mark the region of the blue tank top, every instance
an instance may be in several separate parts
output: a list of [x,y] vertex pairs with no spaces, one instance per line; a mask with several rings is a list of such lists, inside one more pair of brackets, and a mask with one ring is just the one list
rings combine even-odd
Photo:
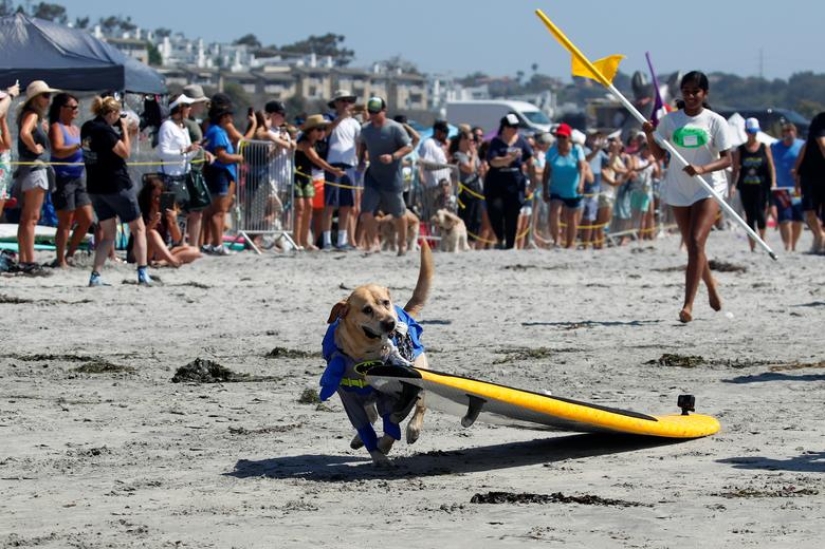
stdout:
[[[78,149],[68,157],[58,158],[52,154],[51,161],[55,163],[54,169],[57,176],[69,178],[78,178],[82,176],[84,169],[82,149]],[[63,142],[65,147],[80,144],[81,140],[79,134],[76,136],[71,135],[67,128],[64,124],[57,122],[63,136]],[[73,165],[64,165],[66,164],[75,164]]]

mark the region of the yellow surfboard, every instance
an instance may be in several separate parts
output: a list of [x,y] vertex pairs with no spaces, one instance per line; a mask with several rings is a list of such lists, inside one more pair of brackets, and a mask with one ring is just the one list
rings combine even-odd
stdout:
[[399,395],[406,384],[426,390],[427,407],[461,417],[463,426],[468,427],[477,420],[490,423],[520,428],[598,433],[615,433],[685,439],[709,436],[719,431],[721,425],[714,417],[692,413],[694,400],[690,395],[680,395],[678,405],[682,409],[682,413],[654,416],[496,384],[430,370],[378,367],[367,373],[367,380],[378,391]]

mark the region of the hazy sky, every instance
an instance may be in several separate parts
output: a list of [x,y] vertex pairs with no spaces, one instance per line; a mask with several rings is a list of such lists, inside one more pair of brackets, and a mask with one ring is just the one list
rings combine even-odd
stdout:
[[354,67],[368,67],[372,62],[398,55],[416,64],[422,72],[462,76],[479,70],[493,76],[514,75],[520,70],[529,75],[535,62],[540,73],[569,78],[569,59],[533,12],[541,8],[591,60],[616,52],[627,56],[621,71],[647,70],[644,55],[649,50],[659,73],[697,69],[707,72],[722,71],[747,76],[787,79],[792,73],[804,71],[825,72],[819,46],[825,12],[825,2],[818,0],[753,1],[695,0],[687,2],[627,0],[609,1],[439,0],[418,0],[403,3],[390,0],[272,0],[190,1],[168,0],[137,0],[122,3],[81,0],[56,1],[67,8],[70,19],[88,16],[94,21],[108,15],[129,16],[135,24],[148,29],[164,27],[204,40],[229,42],[251,32],[265,45],[282,45],[329,32],[346,36],[344,46],[355,51]]

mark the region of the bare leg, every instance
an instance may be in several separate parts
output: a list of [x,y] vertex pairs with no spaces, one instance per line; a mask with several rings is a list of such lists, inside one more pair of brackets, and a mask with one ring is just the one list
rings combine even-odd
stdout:
[[74,218],[75,210],[62,210],[56,212],[58,221],[55,237],[56,265],[61,268],[66,268],[69,266],[66,260],[67,252],[66,250],[69,239]]
[[45,190],[41,188],[35,188],[24,192],[23,208],[18,229],[19,263],[33,263],[35,260],[34,246],[35,242],[35,230],[40,217],[40,213],[45,194]]
[[74,219],[76,226],[73,232],[66,251],[66,257],[71,258],[77,250],[91,227],[93,220],[93,212],[91,204],[76,209],[74,213]]
[[407,250],[407,221],[404,215],[402,215],[393,219],[396,230],[396,236],[398,244],[398,250],[397,254],[401,256],[405,255]]
[[202,212],[192,212],[187,215],[187,230],[186,241],[188,245],[199,248],[200,235],[202,222]]
[[680,320],[685,323],[692,321],[692,310],[700,279],[704,279],[712,299],[721,309],[721,303],[716,292],[716,287],[710,273],[705,252],[705,244],[716,219],[719,207],[713,199],[703,199],[688,207],[673,207],[675,218],[688,252],[688,262],[685,281],[685,297],[683,307],[679,315]]

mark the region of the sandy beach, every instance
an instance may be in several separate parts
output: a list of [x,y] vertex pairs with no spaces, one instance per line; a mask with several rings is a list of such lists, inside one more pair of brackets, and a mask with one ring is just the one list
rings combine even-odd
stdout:
[[[412,446],[400,441],[393,449],[394,469],[375,469],[364,451],[349,450],[351,428],[337,397],[320,406],[307,397],[325,368],[319,350],[331,306],[359,284],[373,281],[388,285],[403,305],[416,283],[418,256],[304,253],[208,257],[178,270],[152,270],[163,285],[138,288],[132,266],[112,265],[103,274],[113,287],[87,288],[88,269],[76,268],[45,278],[0,276],[0,547],[88,548],[527,547],[765,547],[820,548],[825,522],[825,439],[822,423],[825,346],[822,341],[825,300],[823,256],[782,252],[778,232],[768,232],[779,262],[749,251],[742,230],[712,233],[707,255],[725,269],[715,272],[725,307],[715,314],[702,287],[691,324],[679,324],[686,258],[676,236],[600,252],[552,250],[435,253],[436,276],[422,319],[432,369],[651,414],[675,413],[679,393],[696,395],[697,411],[718,417],[723,431],[708,438],[677,443],[630,437],[532,431],[478,424],[464,430],[456,417],[429,411],[421,439]],[[177,370],[199,358],[227,368],[229,379],[216,383],[172,382]],[[806,231],[799,249],[811,244]]]

